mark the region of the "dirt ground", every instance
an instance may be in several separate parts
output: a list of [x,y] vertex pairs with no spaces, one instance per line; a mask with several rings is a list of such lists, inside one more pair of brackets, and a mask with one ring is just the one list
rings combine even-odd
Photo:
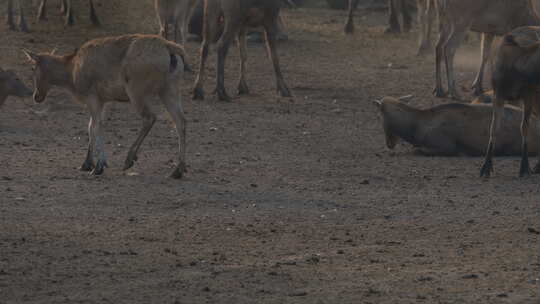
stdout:
[[[282,12],[291,38],[279,46],[283,72],[295,98],[277,98],[272,70],[262,45],[249,45],[249,82],[253,94],[235,98],[233,103],[218,102],[211,94],[215,57],[211,57],[206,101],[194,103],[188,95],[195,74],[187,74],[183,89],[188,121],[188,175],[181,181],[165,178],[173,168],[177,150],[177,136],[161,107],[154,107],[160,118],[147,138],[134,168],[125,173],[120,168],[142,122],[126,104],[112,104],[106,125],[106,147],[110,166],[104,176],[94,177],[76,169],[85,158],[88,114],[64,92],[55,89],[43,105],[34,105],[31,100],[9,99],[0,112],[0,303],[444,303],[540,303],[540,176],[518,179],[518,157],[496,158],[494,175],[489,181],[478,178],[482,158],[418,156],[405,143],[392,152],[386,148],[380,120],[371,100],[387,95],[414,95],[413,104],[422,108],[449,101],[430,97],[434,79],[433,56],[415,57],[416,33],[385,36],[385,12],[359,11],[356,34],[350,38],[341,34],[345,13],[321,8],[304,8]],[[45,51],[58,47],[60,53],[69,52],[89,38],[137,32],[153,33],[158,30],[150,1],[128,3],[133,1],[97,1],[104,27],[92,29],[85,14],[78,12],[76,27],[64,29],[52,4],[49,21],[38,25],[31,22],[32,34],[10,32],[2,25],[0,40],[0,67],[16,69],[30,86],[31,71],[20,48]],[[460,83],[465,87],[472,81],[478,56],[478,41],[461,48],[458,66]],[[226,84],[233,94],[239,65],[236,47],[227,61]],[[198,43],[187,44],[190,64],[196,66]]]

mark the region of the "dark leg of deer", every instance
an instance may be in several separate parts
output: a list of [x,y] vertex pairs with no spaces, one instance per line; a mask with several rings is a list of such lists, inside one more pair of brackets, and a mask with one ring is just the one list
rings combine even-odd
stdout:
[[221,37],[217,43],[217,57],[216,86],[215,93],[217,94],[220,101],[226,101],[230,102],[231,100],[226,91],[224,82],[225,70],[225,63],[228,52],[230,46],[237,34],[240,28],[240,25],[234,18],[225,16],[225,22],[224,31]]
[[494,152],[496,141],[496,136],[500,126],[503,112],[504,108],[504,101],[494,97],[493,104],[493,112],[491,124],[490,129],[490,137],[486,153],[485,159],[480,171],[480,177],[489,177],[493,171],[493,165],[492,160]]
[[536,96],[533,93],[532,96],[527,96],[524,100],[522,121],[521,124],[522,146],[522,155],[520,165],[520,169],[519,176],[521,177],[528,176],[532,173],[529,165],[527,140],[530,117],[532,110],[532,106],[535,101],[534,97]]
[[476,96],[483,94],[483,78],[485,67],[490,56],[491,52],[491,48],[495,35],[491,34],[484,33],[482,34],[481,57],[481,62],[477,76],[472,85],[473,91]]
[[246,42],[246,32],[243,28],[238,36],[238,45],[240,56],[240,76],[238,86],[238,95],[242,95],[249,94],[249,89],[245,78],[246,72],[247,51]]
[[389,14],[389,26],[385,31],[385,33],[398,33],[401,31],[399,22],[398,11],[397,13],[399,4],[396,2],[402,0],[388,0]]
[[457,48],[463,40],[466,34],[468,26],[463,25],[456,25],[451,34],[450,37],[445,46],[445,59],[447,75],[448,87],[449,94],[452,99],[460,101],[463,100],[456,86],[456,82],[454,70],[454,61],[455,55]]
[[436,85],[432,93],[437,97],[444,97],[447,95],[443,88],[442,81],[442,70],[441,68],[443,59],[445,54],[444,55],[445,44],[447,43],[449,32],[449,27],[441,24],[441,30],[438,41],[436,47],[435,66],[436,64]]
[[7,23],[9,30],[15,30],[16,28],[14,23],[13,12],[13,0],[8,0],[7,5]]
[[186,120],[180,100],[181,96],[177,86],[168,86],[160,94],[160,98],[164,104],[174,123],[179,137],[179,154],[178,163],[175,169],[170,175],[171,178],[178,179],[182,178],[183,174],[187,171],[186,160]]
[[414,7],[410,1],[405,0],[401,0],[401,10],[403,18],[403,30],[404,32],[408,32],[410,31],[412,27],[413,18],[413,14]]
[[81,171],[85,171],[89,172],[93,170],[95,166],[93,158],[94,159],[93,155],[95,148],[95,136],[93,132],[93,127],[92,129],[93,123],[92,118],[91,116],[88,126],[88,132],[89,140],[87,154],[85,161],[83,163],[80,168]]
[[61,2],[60,13],[65,16],[66,14],[67,16],[68,8],[67,0],[62,0]]
[[130,97],[130,101],[134,104],[137,111],[141,116],[143,121],[143,125],[136,140],[131,147],[129,151],[126,159],[124,165],[123,170],[126,170],[132,167],[137,160],[137,154],[143,141],[150,131],[154,124],[156,120],[156,116],[150,111],[149,107],[144,104],[145,100],[140,95],[136,94],[131,94],[128,89],[128,96]]
[[36,20],[39,22],[47,19],[47,11],[46,13],[47,0],[42,0],[38,8],[38,14]]
[[89,0],[89,13],[90,19],[93,25],[96,26],[100,26],[101,23],[100,22],[94,7],[93,0]]
[[25,20],[23,8],[20,0],[19,2],[19,17],[18,26],[20,31],[28,33],[29,31],[27,24]]
[[265,31],[267,47],[268,54],[273,64],[278,92],[279,92],[281,97],[292,97],[289,89],[285,82],[281,72],[279,59],[276,48],[276,37],[278,32],[277,23],[277,19],[266,23],[265,26]]
[[354,11],[356,7],[359,0],[349,0],[348,3],[348,14],[346,24],[344,29],[345,33],[346,34],[350,34],[354,32]]
[[72,0],[68,0],[67,3],[67,9],[65,17],[65,25],[68,26],[73,26],[74,22]]

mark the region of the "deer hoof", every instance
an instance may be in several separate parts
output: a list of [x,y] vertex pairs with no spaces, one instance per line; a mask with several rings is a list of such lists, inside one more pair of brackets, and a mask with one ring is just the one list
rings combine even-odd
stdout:
[[94,165],[92,161],[86,161],[80,166],[79,170],[82,171],[89,172],[93,170],[94,169]]
[[433,95],[437,97],[442,98],[447,96],[447,94],[442,88],[436,87],[433,91]]
[[246,95],[250,93],[249,90],[249,89],[245,81],[240,81],[240,82],[238,86],[238,95]]
[[232,102],[232,99],[229,97],[224,88],[216,88],[215,92],[217,95],[219,100],[222,101],[228,102]]
[[524,162],[525,163],[521,163],[519,175],[519,177],[529,177],[532,173],[531,168],[530,170],[529,164]]
[[204,100],[204,92],[202,88],[198,87],[197,87],[193,89],[192,95],[192,99],[195,100]]
[[485,161],[480,171],[480,177],[484,177],[488,178],[490,177],[492,172],[493,172],[493,168],[492,163],[489,159],[488,161]]
[[95,167],[91,172],[90,174],[93,175],[98,176],[96,175],[101,175],[104,173],[104,169],[109,166],[107,166],[106,162],[102,161],[98,161],[98,162]]
[[176,179],[180,179],[182,178],[184,173],[187,172],[186,166],[184,163],[180,163],[175,169],[169,176],[171,178]]
[[128,156],[125,161],[123,169],[124,171],[129,169],[134,166],[135,162],[138,160],[137,156],[133,156],[133,157]]
[[280,96],[283,97],[292,97],[292,95],[290,91],[287,87],[283,87],[278,90]]

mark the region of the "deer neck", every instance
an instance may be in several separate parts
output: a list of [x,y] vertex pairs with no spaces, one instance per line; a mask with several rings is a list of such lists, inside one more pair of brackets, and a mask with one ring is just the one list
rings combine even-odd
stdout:
[[394,135],[399,137],[408,142],[415,144],[417,135],[418,124],[421,118],[421,114],[420,110],[411,107],[402,103],[387,112],[385,116],[385,128]]
[[74,88],[72,75],[73,67],[71,60],[66,60],[60,57],[53,60],[49,69],[48,74],[50,78],[49,81],[51,85],[57,86],[63,88],[70,89]]

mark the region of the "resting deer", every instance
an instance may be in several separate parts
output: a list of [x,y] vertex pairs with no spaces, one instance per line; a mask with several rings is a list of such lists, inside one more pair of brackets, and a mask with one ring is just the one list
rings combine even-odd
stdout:
[[[109,101],[130,102],[143,120],[143,126],[125,161],[124,170],[131,168],[137,159],[137,153],[143,141],[151,129],[156,119],[149,106],[152,96],[157,96],[172,118],[179,136],[179,158],[177,166],[170,177],[181,178],[186,168],[185,157],[185,132],[186,120],[184,116],[179,89],[180,82],[183,74],[184,50],[181,46],[168,41],[157,35],[137,35],[137,34],[91,40],[82,45],[80,49],[70,55],[60,56],[47,53],[34,53],[30,51],[24,51],[34,66],[34,100],[38,103],[43,102],[52,86],[63,88],[72,94],[75,100],[87,106],[91,116],[88,128],[89,140],[87,155],[81,169],[96,175],[102,174],[107,164],[104,148],[103,125],[102,115],[104,104]],[[97,156],[97,163],[94,165],[94,152]]]
[[4,70],[0,68],[0,107],[3,105],[8,96],[27,97],[32,96],[32,90],[27,87],[18,77],[13,71],[9,70]]
[[247,57],[246,48],[246,31],[247,27],[263,26],[265,31],[268,52],[273,64],[279,94],[283,97],[290,97],[291,94],[282,76],[276,46],[276,36],[278,32],[278,20],[280,9],[280,1],[270,0],[204,0],[205,5],[204,10],[203,40],[200,51],[199,71],[195,83],[193,91],[193,99],[204,99],[203,86],[205,75],[205,65],[208,54],[209,43],[217,42],[217,81],[216,90],[219,100],[226,101],[231,100],[226,92],[224,84],[224,69],[226,56],[230,46],[234,39],[238,39],[241,60],[240,65],[240,78],[238,86],[238,95],[248,94],[249,91],[245,77],[245,70]]
[[[458,155],[475,156],[480,156],[484,154],[485,144],[489,138],[489,121],[491,120],[492,106],[484,104],[465,104],[457,103],[445,104],[425,109],[414,108],[396,99],[386,96],[382,101],[375,102],[382,115],[387,148],[392,149],[396,146],[399,138],[415,146],[418,152],[428,155],[454,156]],[[523,113],[518,107],[507,106],[502,109],[504,116],[504,126],[500,131],[501,136],[493,151],[494,155],[517,155],[521,154],[520,121]],[[528,149],[531,153],[540,154],[540,121],[535,119],[529,137],[534,140]]]

